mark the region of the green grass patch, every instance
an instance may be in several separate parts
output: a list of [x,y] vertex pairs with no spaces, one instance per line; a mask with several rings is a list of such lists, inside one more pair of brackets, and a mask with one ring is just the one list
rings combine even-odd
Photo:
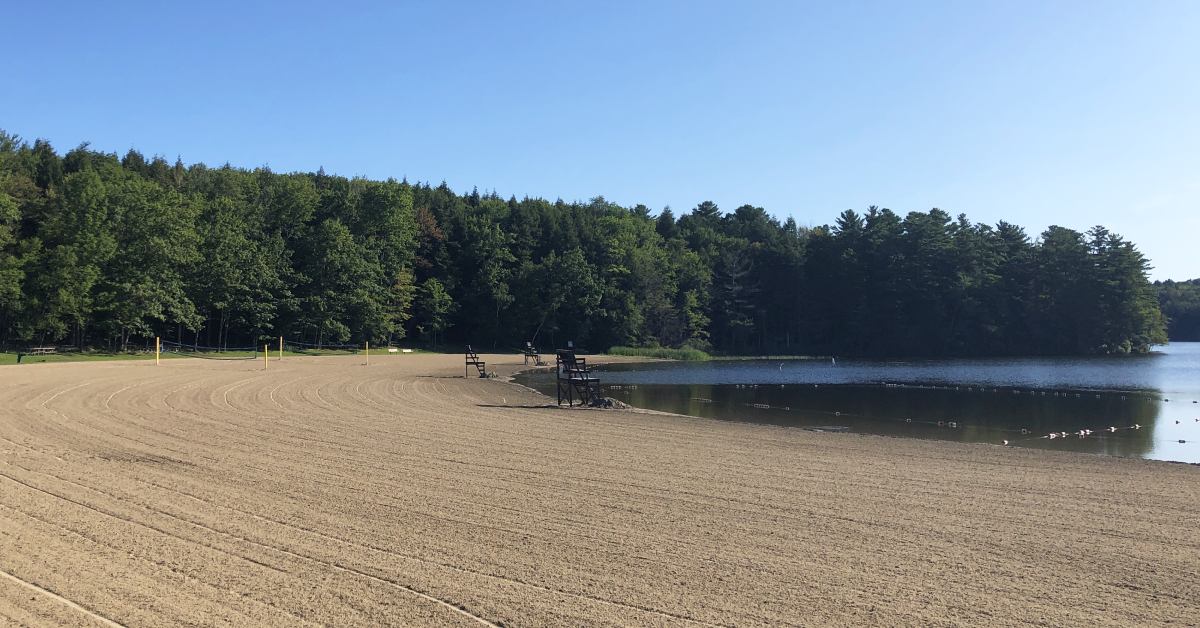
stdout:
[[[97,361],[130,360],[154,360],[154,352],[99,352],[89,351],[81,352],[73,351],[46,355],[24,355],[21,364]],[[163,360],[191,357],[213,359],[262,359],[262,352],[236,351],[227,352],[202,352],[198,354],[167,352],[160,354]],[[357,351],[316,349],[309,351],[284,351],[283,358],[298,357],[363,355],[362,349]],[[401,352],[389,353],[386,347],[372,347],[369,352],[372,358],[388,356],[409,355]],[[17,364],[17,352],[0,352],[0,366]],[[276,360],[280,357],[276,348],[269,351],[271,360]]]
[[[145,360],[154,358],[154,353],[126,352],[122,353],[94,352],[65,352],[47,355],[24,355],[22,364],[64,362],[128,360]],[[0,365],[12,365],[17,363],[17,353],[13,352],[0,353]]]
[[609,349],[607,353],[610,355],[644,357],[686,361],[705,361],[713,358],[707,353],[697,349],[677,349],[658,347],[635,347],[617,346]]

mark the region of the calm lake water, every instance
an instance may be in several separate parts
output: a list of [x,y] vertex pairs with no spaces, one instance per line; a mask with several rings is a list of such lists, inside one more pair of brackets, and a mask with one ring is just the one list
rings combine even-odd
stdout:
[[[711,418],[814,429],[822,428],[894,436],[982,442],[1028,447],[1200,463],[1200,343],[1173,343],[1148,355],[1113,357],[921,360],[752,360],[697,362],[664,362],[607,366],[600,370],[603,393],[638,407]],[[553,374],[522,374],[517,380],[553,396]]]

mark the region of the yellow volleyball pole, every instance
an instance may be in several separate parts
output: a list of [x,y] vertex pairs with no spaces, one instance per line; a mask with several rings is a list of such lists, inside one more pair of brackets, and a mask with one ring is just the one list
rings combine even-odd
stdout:
[[264,371],[269,367],[268,359],[269,355],[268,350],[268,345],[264,344],[263,354],[264,362]]
[[283,354],[284,341],[282,336],[280,336],[279,339],[279,359],[282,360]]
[[160,364],[161,342],[160,337],[156,337],[156,348],[155,352],[156,360],[156,366]]

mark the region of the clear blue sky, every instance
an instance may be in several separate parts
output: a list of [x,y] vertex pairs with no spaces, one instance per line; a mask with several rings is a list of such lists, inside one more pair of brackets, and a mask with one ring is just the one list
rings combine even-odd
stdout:
[[1174,2],[576,2],[262,3],[11,3],[6,7],[0,127],[31,140],[42,136],[64,151],[85,140],[104,152],[140,151],[193,162],[346,174],[450,183],[452,188],[575,200],[601,195],[615,202],[684,211],[709,198],[728,211],[746,202],[809,225],[829,223],[842,209],[881,205],[902,212],[938,207],[985,223],[1008,219],[1036,234],[1051,223],[1081,229],[1100,223],[1134,240],[1155,264],[1154,278],[1200,277],[1200,1]]

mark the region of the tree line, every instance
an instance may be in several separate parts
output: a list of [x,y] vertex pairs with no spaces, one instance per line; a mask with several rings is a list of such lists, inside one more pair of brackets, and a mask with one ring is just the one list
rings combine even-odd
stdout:
[[1168,320],[1168,335],[1172,340],[1187,341],[1200,341],[1200,278],[1177,282],[1170,280],[1155,282],[1162,311]]
[[454,192],[448,186],[303,173],[172,163],[131,150],[121,157],[82,145],[61,155],[46,141],[27,142],[0,131],[0,339],[6,346],[57,343],[117,349],[141,346],[156,335],[181,343],[211,346],[245,345],[280,336],[318,344],[411,342],[442,346],[470,343],[481,349],[513,349],[532,339],[541,348],[574,343],[595,351],[616,345],[686,347],[731,354],[803,354],[926,356],[1137,352],[1167,340],[1155,287],[1147,279],[1148,262],[1133,244],[1099,226],[1082,233],[1054,225],[1035,239],[1008,222],[985,226],[937,209],[903,215],[882,208],[842,212],[833,224],[809,228],[746,204],[726,214],[709,201],[677,216],[668,207],[655,215],[645,206],[623,207],[598,197],[584,203]]

